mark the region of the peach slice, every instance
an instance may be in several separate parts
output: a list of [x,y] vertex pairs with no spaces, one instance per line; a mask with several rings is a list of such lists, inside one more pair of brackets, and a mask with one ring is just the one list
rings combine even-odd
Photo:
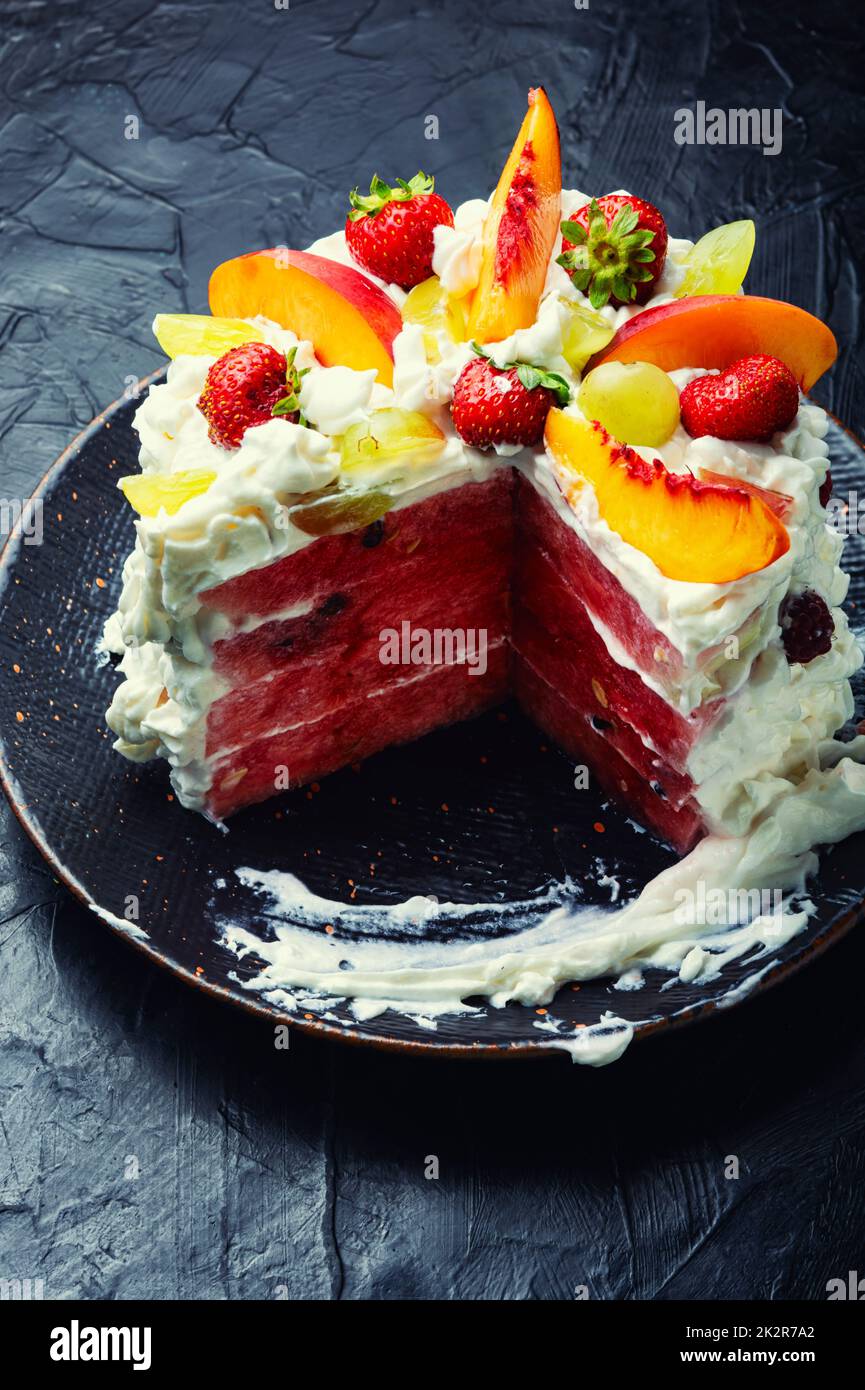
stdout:
[[528,110],[501,176],[485,224],[480,277],[472,299],[466,336],[481,343],[500,341],[518,329],[528,327],[535,320],[552,250],[558,238],[561,197],[561,162],[558,130],[553,110],[542,87],[530,90]]
[[794,501],[790,495],[766,488],[742,479],[701,467],[699,474],[700,481],[743,490],[760,499],[781,521],[785,521],[792,510]]
[[554,406],[547,419],[544,443],[555,461],[574,481],[564,490],[571,501],[587,483],[594,488],[601,516],[622,539],[647,555],[667,578],[686,582],[724,584],[764,568],[789,550],[789,535],[780,520],[754,491],[738,487],[733,480],[724,485],[697,480],[692,474],[670,474],[658,459],[649,463],[631,449],[614,441],[599,424],[568,415]]
[[311,342],[318,358],[325,366],[342,365],[358,370],[376,368],[380,382],[389,387],[393,380],[392,342],[403,326],[400,311],[390,298],[361,272],[316,255],[279,247],[243,255],[217,266],[209,281],[210,312],[219,317],[253,318],[260,314]]
[[817,318],[794,305],[768,298],[745,295],[691,296],[638,313],[621,327],[608,345],[596,354],[589,364],[589,369],[607,361],[649,361],[669,372],[684,367],[724,368],[739,358],[758,353],[779,357],[795,375],[802,390],[808,391],[837,357],[837,343],[830,329]]

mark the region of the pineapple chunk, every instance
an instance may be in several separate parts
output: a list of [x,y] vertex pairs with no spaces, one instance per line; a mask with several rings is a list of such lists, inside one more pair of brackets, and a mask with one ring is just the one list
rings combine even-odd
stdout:
[[755,246],[755,226],[752,220],[742,220],[714,228],[703,236],[690,250],[684,259],[685,277],[675,293],[677,298],[738,293],[746,276]]
[[220,357],[232,348],[247,342],[264,342],[264,335],[260,330],[241,319],[212,317],[208,315],[160,314],[154,319],[153,331],[161,347],[168,357],[173,359],[180,355],[190,355]]
[[196,469],[167,474],[137,474],[121,478],[118,484],[127,500],[140,515],[146,517],[155,517],[162,510],[173,516],[185,502],[206,492],[216,478],[216,472],[204,469]]

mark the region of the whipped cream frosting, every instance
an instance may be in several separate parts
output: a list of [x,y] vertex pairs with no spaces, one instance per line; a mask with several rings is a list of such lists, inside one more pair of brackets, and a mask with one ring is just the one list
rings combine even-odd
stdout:
[[[807,912],[790,909],[768,925],[759,919],[714,932],[671,916],[670,895],[685,883],[706,882],[800,893],[816,862],[810,848],[865,826],[865,779],[860,741],[838,746],[831,738],[852,713],[849,679],[863,658],[840,607],[848,584],[839,564],[842,540],[826,523],[817,497],[828,467],[825,413],[804,398],[793,424],[765,445],[691,438],[680,426],[664,447],[637,451],[677,472],[712,470],[788,495],[790,549],[769,567],[721,586],[672,581],[606,525],[590,487],[568,502],[555,464],[542,449],[477,452],[456,437],[448,408],[454,384],[473,349],[440,331],[431,363],[422,328],[408,323],[394,341],[394,390],[378,385],[374,372],[320,366],[309,343],[261,317],[253,321],[266,340],[307,369],[300,398],[309,429],[278,419],[248,430],[237,451],[213,446],[197,404],[212,357],[177,357],[135,414],[143,473],[205,468],[217,475],[213,486],[171,515],[137,519],[135,547],[125,564],[120,605],[105,627],[104,648],[122,654],[120,684],[107,716],[119,751],[131,759],[167,758],[181,803],[201,809],[211,781],[204,742],[208,710],[229,688],[211,669],[212,645],[237,630],[226,617],[201,605],[201,592],[252,568],[262,567],[312,542],[291,520],[291,508],[305,495],[341,481],[338,436],[384,405],[425,412],[443,429],[447,443],[438,457],[405,475],[391,465],[367,484],[383,483],[403,507],[512,463],[547,497],[683,658],[676,671],[663,662],[640,677],[678,712],[688,716],[719,695],[728,696],[723,714],[694,745],[687,770],[712,834],[675,868],[648,885],[635,902],[608,914],[582,914],[563,900],[526,931],[504,941],[430,948],[420,941],[408,956],[385,959],[389,947],[358,946],[353,971],[334,973],[333,941],[305,930],[316,914],[302,885],[275,878],[259,885],[292,916],[267,944],[224,925],[226,940],[240,952],[254,949],[268,964],[252,987],[306,1002],[320,994],[354,998],[358,1015],[396,1006],[429,1018],[460,1007],[465,996],[486,995],[492,1004],[548,1002],[559,983],[657,965],[699,979],[752,948],[765,954],[807,924]],[[558,372],[576,389],[580,381],[562,352],[573,303],[588,303],[555,260],[555,247],[536,321],[486,349],[499,366],[519,359]],[[453,227],[436,228],[433,268],[447,292],[462,297],[477,285],[487,200],[473,199],[456,209]],[[779,608],[786,595],[814,587],[831,607],[836,626],[832,650],[804,666],[787,664],[780,641]],[[565,1037],[554,1019],[538,1023],[579,1061],[604,1062],[627,1046],[629,1026],[611,1016],[580,1038]],[[674,297],[691,241],[670,238],[664,272],[647,304],[601,309],[612,326]],[[353,266],[342,231],[312,244],[314,253]],[[631,660],[595,614],[589,614],[616,661]],[[574,189],[562,194],[563,216],[571,215],[589,199]],[[670,373],[679,391],[703,369]],[[403,290],[375,281],[401,307]],[[320,908],[331,921],[337,906]]]

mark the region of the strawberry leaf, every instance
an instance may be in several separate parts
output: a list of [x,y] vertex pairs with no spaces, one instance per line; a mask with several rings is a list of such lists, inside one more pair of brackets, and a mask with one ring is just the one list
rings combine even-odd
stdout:
[[570,388],[567,382],[560,374],[551,372],[532,364],[516,363],[511,365],[516,369],[518,378],[524,387],[529,391],[541,387],[552,392],[555,396],[558,404],[563,407],[570,402]]
[[634,284],[630,282],[620,275],[614,279],[612,283],[612,289],[617,298],[625,302],[629,302],[634,298],[636,291]]
[[416,197],[434,192],[434,178],[420,171],[409,181],[397,178],[395,188],[389,185],[376,174],[372,177],[369,194],[363,196],[356,187],[349,195],[350,206],[349,221],[359,221],[363,216],[375,217],[389,202],[404,202]]
[[586,243],[588,235],[584,227],[580,224],[574,221],[562,221],[560,229],[563,235],[567,240],[575,245],[580,245]]

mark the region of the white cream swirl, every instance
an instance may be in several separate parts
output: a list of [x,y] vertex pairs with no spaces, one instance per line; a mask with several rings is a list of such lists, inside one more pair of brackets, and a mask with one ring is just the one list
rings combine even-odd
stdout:
[[477,286],[482,262],[484,226],[490,210],[489,199],[472,199],[460,205],[454,213],[454,226],[440,225],[434,229],[434,252],[432,264],[433,273],[438,276],[444,290],[455,298],[463,298]]

